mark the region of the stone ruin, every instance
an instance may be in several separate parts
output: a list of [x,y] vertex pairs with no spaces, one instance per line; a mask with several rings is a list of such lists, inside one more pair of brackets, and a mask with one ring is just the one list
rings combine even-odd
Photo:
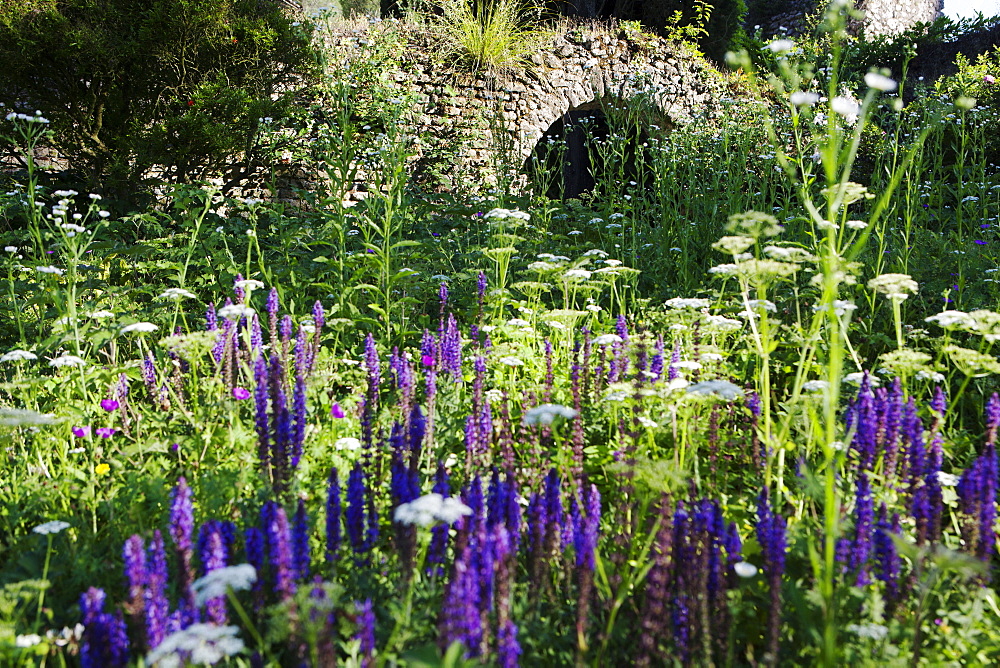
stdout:
[[[408,133],[421,138],[415,162],[418,180],[432,172],[444,189],[463,184],[495,184],[498,149],[510,154],[506,164],[520,169],[553,127],[576,123],[584,112],[599,114],[602,106],[644,95],[655,117],[649,121],[666,128],[682,124],[701,114],[712,113],[729,91],[724,78],[702,58],[682,46],[644,34],[615,30],[595,25],[577,27],[556,35],[545,47],[532,55],[528,66],[498,78],[470,75],[449,63],[435,62],[433,42],[414,33],[406,37],[411,41],[402,52],[401,64],[392,76],[396,86],[411,93],[416,103]],[[329,50],[345,63],[363,57],[379,24],[362,24],[333,34],[328,41]],[[364,184],[358,183],[357,198],[364,198]],[[435,156],[450,156],[444,163],[433,163]]]
[[[854,7],[864,14],[864,18],[851,24],[850,28],[853,34],[862,34],[868,38],[884,35],[899,34],[921,22],[931,22],[941,15],[945,0],[857,0]],[[816,24],[816,17],[826,9],[832,0],[758,0],[748,3],[750,10],[747,20],[747,27],[752,33],[757,25],[765,37],[780,35],[796,36],[806,33]]]

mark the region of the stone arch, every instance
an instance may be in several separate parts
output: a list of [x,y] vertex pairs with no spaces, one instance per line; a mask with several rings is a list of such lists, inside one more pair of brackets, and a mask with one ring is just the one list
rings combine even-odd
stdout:
[[[567,29],[530,57],[526,67],[497,80],[473,75],[435,57],[435,43],[419,32],[409,35],[398,70],[391,75],[396,85],[410,90],[417,101],[408,132],[422,138],[415,159],[417,175],[446,189],[463,184],[483,186],[501,181],[496,171],[495,147],[502,146],[511,153],[507,165],[520,168],[546,130],[560,117],[583,104],[606,99],[629,99],[644,93],[660,115],[674,125],[685,123],[695,115],[713,111],[731,87],[711,65],[682,45],[633,31],[586,24]],[[371,31],[383,29],[374,25],[355,27],[328,38],[328,46],[340,62],[364,58]]]
[[704,61],[662,40],[648,38],[641,50],[619,35],[597,34],[566,35],[556,39],[550,51],[540,57],[546,68],[533,84],[526,82],[521,99],[529,110],[519,119],[518,156],[522,161],[529,157],[546,130],[566,114],[585,105],[614,100],[627,101],[643,95],[661,118],[672,125],[684,124],[694,116],[717,105],[721,84],[718,75]]

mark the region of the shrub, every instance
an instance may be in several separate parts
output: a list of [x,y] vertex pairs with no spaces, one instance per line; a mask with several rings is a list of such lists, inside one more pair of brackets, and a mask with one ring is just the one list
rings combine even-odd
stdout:
[[723,62],[725,53],[732,48],[734,40],[738,40],[743,33],[742,22],[747,13],[747,6],[744,0],[662,0],[658,2],[650,3],[644,12],[643,21],[651,28],[668,37],[682,36],[695,41],[708,57],[718,62]]
[[280,118],[292,105],[294,88],[314,63],[308,31],[291,23],[278,4],[244,0],[151,0],[145,3],[126,0],[13,0],[0,6],[0,62],[4,62],[5,76],[0,82],[0,100],[15,111],[41,110],[52,122],[52,145],[93,188],[99,183],[126,192],[155,166],[162,166],[162,178],[173,182],[195,180],[250,156],[260,117]]

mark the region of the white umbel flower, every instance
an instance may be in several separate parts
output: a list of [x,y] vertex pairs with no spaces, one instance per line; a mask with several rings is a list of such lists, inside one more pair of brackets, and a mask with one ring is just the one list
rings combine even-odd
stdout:
[[195,602],[198,607],[203,606],[207,601],[226,595],[227,589],[231,588],[235,591],[248,591],[257,580],[256,568],[249,564],[240,564],[216,569],[191,583],[195,598]]
[[51,359],[49,362],[49,366],[57,368],[62,367],[82,367],[87,365],[87,362],[83,359],[77,356],[69,354],[66,354],[59,357]]
[[557,417],[561,417],[565,419],[572,419],[578,414],[576,410],[568,407],[556,404],[543,404],[530,409],[524,413],[522,420],[523,425],[551,425]]
[[32,529],[33,532],[42,535],[51,535],[56,534],[70,527],[70,523],[60,520],[53,520],[37,526]]
[[397,507],[394,514],[394,521],[406,525],[413,525],[425,527],[439,522],[447,524],[452,524],[462,517],[472,515],[472,509],[454,497],[444,497],[438,493],[431,493]]
[[218,626],[206,623],[198,623],[176,632],[164,639],[146,658],[146,664],[158,668],[179,668],[185,665],[213,665],[228,657],[234,656],[245,649],[243,641],[237,637],[240,628],[233,626]]
[[219,316],[228,320],[235,321],[244,318],[249,318],[255,314],[255,310],[247,306],[240,304],[232,304],[220,308],[217,313]]
[[869,72],[864,78],[866,85],[871,88],[883,92],[890,92],[896,90],[898,85],[896,81],[890,78],[876,72]]
[[0,362],[10,362],[29,361],[37,359],[37,355],[31,352],[19,349],[14,349],[0,356]]
[[123,334],[134,333],[149,333],[157,331],[159,327],[153,323],[147,322],[137,322],[124,327],[119,331]]

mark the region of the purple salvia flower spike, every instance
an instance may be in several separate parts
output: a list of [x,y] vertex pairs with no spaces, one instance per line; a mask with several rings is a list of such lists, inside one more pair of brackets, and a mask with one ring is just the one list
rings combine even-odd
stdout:
[[145,591],[146,639],[148,649],[155,649],[167,635],[167,624],[170,612],[166,591],[168,582],[168,576],[167,563],[164,542],[160,531],[156,530],[147,555],[146,592]]
[[296,580],[303,583],[309,579],[311,562],[309,542],[309,523],[304,500],[299,497],[292,525],[292,565]]
[[[199,537],[199,551],[203,575],[228,566],[228,550],[221,522],[212,520],[202,525]],[[205,609],[207,618],[210,623],[220,626],[228,625],[228,619],[225,595],[206,600]]]
[[341,542],[341,509],[340,488],[337,468],[331,468],[328,483],[326,510],[326,558],[328,562],[335,563]]
[[80,662],[83,668],[119,668],[127,665],[129,656],[129,645],[124,621],[120,617],[104,611],[106,595],[103,590],[92,587],[80,597],[80,606],[83,616],[84,629],[80,643]]
[[206,331],[216,331],[218,328],[218,324],[216,310],[214,302],[208,305],[206,309],[206,314],[205,318],[206,322]]
[[998,428],[1000,428],[1000,395],[993,393],[987,402],[985,413],[987,432],[986,442],[989,445],[995,444]]
[[855,586],[863,586],[869,583],[867,568],[867,563],[872,547],[871,543],[874,520],[874,507],[871,488],[867,475],[862,473],[857,480],[855,500],[855,521],[854,536],[850,549],[850,555],[848,566],[851,572],[856,573]]
[[170,534],[175,546],[175,550],[178,557],[180,576],[179,586],[181,599],[179,603],[183,628],[196,622],[197,612],[191,587],[193,580],[192,554],[194,527],[194,513],[192,493],[184,477],[181,477],[173,491],[170,512]]
[[259,613],[263,609],[265,570],[265,542],[264,533],[257,527],[248,527],[245,532],[244,543],[247,562],[255,568],[258,576],[252,587],[254,610]]
[[365,603],[356,603],[357,617],[357,627],[355,635],[355,639],[359,641],[360,663],[361,668],[372,668],[375,664],[375,617],[371,599],[366,599]]
[[244,279],[241,273],[237,273],[236,277],[234,279],[234,294],[236,298],[236,302],[241,304],[245,302],[246,294],[244,288],[239,285]]
[[366,492],[363,473],[360,463],[356,463],[349,476],[346,493],[346,507],[344,517],[347,536],[354,552],[361,555],[366,550],[365,541],[365,498]]
[[[123,558],[128,590],[128,598],[125,606],[133,620],[135,628],[144,630],[145,620],[145,602],[147,581],[148,575],[146,561],[146,553],[144,541],[139,535],[133,535],[125,543],[123,550]],[[145,645],[142,641],[139,645]]]
[[276,503],[272,501],[265,504],[261,511],[261,515],[264,525],[265,539],[274,581],[273,586],[283,600],[288,600],[295,594],[294,567],[290,528],[285,510]]

